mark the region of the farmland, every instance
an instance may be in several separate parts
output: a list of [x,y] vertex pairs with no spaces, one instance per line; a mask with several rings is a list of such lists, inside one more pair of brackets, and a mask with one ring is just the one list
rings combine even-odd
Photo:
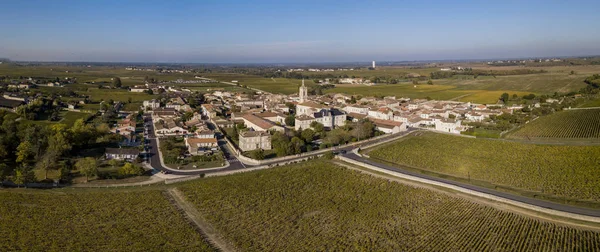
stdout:
[[481,181],[495,185],[520,189],[553,196],[596,202],[600,201],[600,178],[597,174],[598,163],[600,163],[600,146],[565,146],[526,144],[516,142],[481,139],[476,139],[432,133],[418,133],[420,136],[413,136],[385,145],[376,148],[370,152],[371,157],[400,165],[463,179]]
[[570,110],[555,113],[548,116],[541,117],[523,126],[516,131],[509,134],[506,138],[519,139],[538,139],[555,138],[596,139],[600,140],[600,109],[584,109],[582,110]]
[[[233,80],[237,80],[240,85],[258,89],[268,92],[275,93],[292,94],[298,92],[298,88],[301,84],[302,80],[297,79],[275,78],[271,79],[258,76],[239,74],[235,74],[220,73],[216,74],[206,74],[202,76],[220,81],[230,82]],[[306,80],[304,85],[314,85],[311,80]]]
[[493,250],[534,251],[557,250],[600,250],[600,233],[553,224],[502,211],[442,193],[407,186],[345,169],[322,159],[280,168],[206,179],[180,186],[186,197],[223,237],[243,251],[322,251],[326,250],[399,251],[449,251],[472,250],[478,251]]
[[212,251],[211,247],[205,242],[202,237],[167,200],[160,191],[117,192],[107,191],[102,192],[52,193],[13,190],[0,192],[0,217],[0,251],[28,250],[33,251],[153,251],[157,250],[168,251],[184,250],[189,251]]

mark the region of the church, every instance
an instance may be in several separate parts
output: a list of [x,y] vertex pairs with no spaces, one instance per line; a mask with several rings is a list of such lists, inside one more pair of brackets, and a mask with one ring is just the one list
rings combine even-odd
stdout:
[[332,129],[344,125],[346,120],[346,114],[343,112],[335,108],[331,108],[313,101],[308,100],[308,87],[306,87],[303,79],[302,85],[299,89],[300,102],[296,106],[295,130],[310,128],[310,124],[313,122],[317,122],[323,124],[325,128]]

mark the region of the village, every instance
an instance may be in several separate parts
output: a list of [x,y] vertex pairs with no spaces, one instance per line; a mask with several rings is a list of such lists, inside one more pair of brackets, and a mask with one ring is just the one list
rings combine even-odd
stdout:
[[[223,136],[230,148],[235,148],[234,152],[251,158],[260,159],[290,155],[341,145],[379,135],[400,133],[412,128],[429,130],[451,134],[460,134],[470,128],[462,122],[481,122],[492,116],[498,116],[505,113],[512,114],[514,110],[521,110],[523,106],[486,105],[452,101],[441,101],[392,97],[364,97],[358,98],[344,94],[326,95],[309,95],[308,87],[303,84],[299,89],[298,94],[292,95],[273,94],[265,92],[230,92],[219,90],[204,94],[204,103],[196,109],[189,105],[184,91],[168,88],[171,97],[164,104],[157,100],[144,101],[142,109],[152,117],[153,133],[157,138],[177,138],[185,144],[186,150],[181,156],[222,154],[219,148],[219,137]],[[115,132],[130,135],[126,118],[119,125]]]

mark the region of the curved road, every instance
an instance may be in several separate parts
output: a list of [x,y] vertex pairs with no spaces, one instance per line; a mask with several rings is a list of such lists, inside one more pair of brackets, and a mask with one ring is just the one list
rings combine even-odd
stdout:
[[432,176],[422,174],[405,170],[395,167],[379,163],[369,159],[358,156],[352,152],[348,152],[344,157],[360,162],[368,164],[383,169],[416,177],[443,183],[460,187],[478,192],[492,195],[527,204],[549,209],[589,216],[600,217],[600,210],[566,205],[548,201],[511,194],[487,188],[463,183]]

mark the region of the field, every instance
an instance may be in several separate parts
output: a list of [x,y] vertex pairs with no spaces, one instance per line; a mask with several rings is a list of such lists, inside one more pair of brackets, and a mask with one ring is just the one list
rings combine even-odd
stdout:
[[432,133],[417,133],[421,136],[412,136],[396,142],[378,147],[370,152],[370,157],[398,164],[464,179],[483,181],[497,185],[510,187],[555,196],[596,202],[600,201],[600,178],[597,174],[600,161],[600,146],[565,146],[528,144],[506,141],[469,138]]
[[422,84],[418,85],[408,84],[379,85],[371,86],[351,84],[338,84],[335,88],[326,90],[325,93],[345,93],[350,95],[373,96],[394,96],[401,97],[418,98],[422,99],[428,97],[435,99],[445,100],[454,98],[469,94],[469,91],[456,91],[454,86],[438,85],[430,85]]
[[549,223],[502,211],[445,194],[411,187],[345,169],[323,160],[318,160],[280,168],[221,177],[209,178],[180,187],[188,199],[223,237],[243,251],[458,251],[470,250],[477,251],[497,250],[502,251],[544,251],[573,250],[590,251],[600,249],[600,233],[581,230]]
[[122,192],[89,192],[67,193],[53,192],[47,193],[13,190],[0,192],[0,245],[1,251],[138,251],[212,251],[211,247],[205,242],[202,237],[167,200],[160,191]]
[[596,139],[600,140],[600,109],[585,109],[583,110],[570,110],[555,113],[551,115],[541,117],[523,126],[517,130],[509,134],[506,138],[521,139],[534,139],[555,138]]
[[111,82],[111,78],[116,77],[120,77],[124,86],[140,85],[144,83],[144,77],[155,78],[162,80],[193,79],[194,74],[172,73],[162,73],[142,71],[130,71],[125,69],[125,66],[116,66],[112,67],[104,66],[89,66],[91,67],[75,66],[47,65],[41,66],[20,66],[12,64],[2,64],[0,67],[0,76],[7,75],[15,77],[21,76],[28,77],[62,78],[69,77],[77,77],[78,83],[91,82]]
[[[220,73],[218,74],[208,74],[202,75],[207,78],[211,78],[220,81],[230,82],[233,80],[237,80],[240,85],[245,85],[249,87],[259,89],[268,92],[274,93],[291,94],[298,93],[298,89],[303,80],[297,79],[275,78],[273,79],[257,76],[238,74],[232,74]],[[310,80],[305,80],[305,85],[310,86],[315,84]]]

